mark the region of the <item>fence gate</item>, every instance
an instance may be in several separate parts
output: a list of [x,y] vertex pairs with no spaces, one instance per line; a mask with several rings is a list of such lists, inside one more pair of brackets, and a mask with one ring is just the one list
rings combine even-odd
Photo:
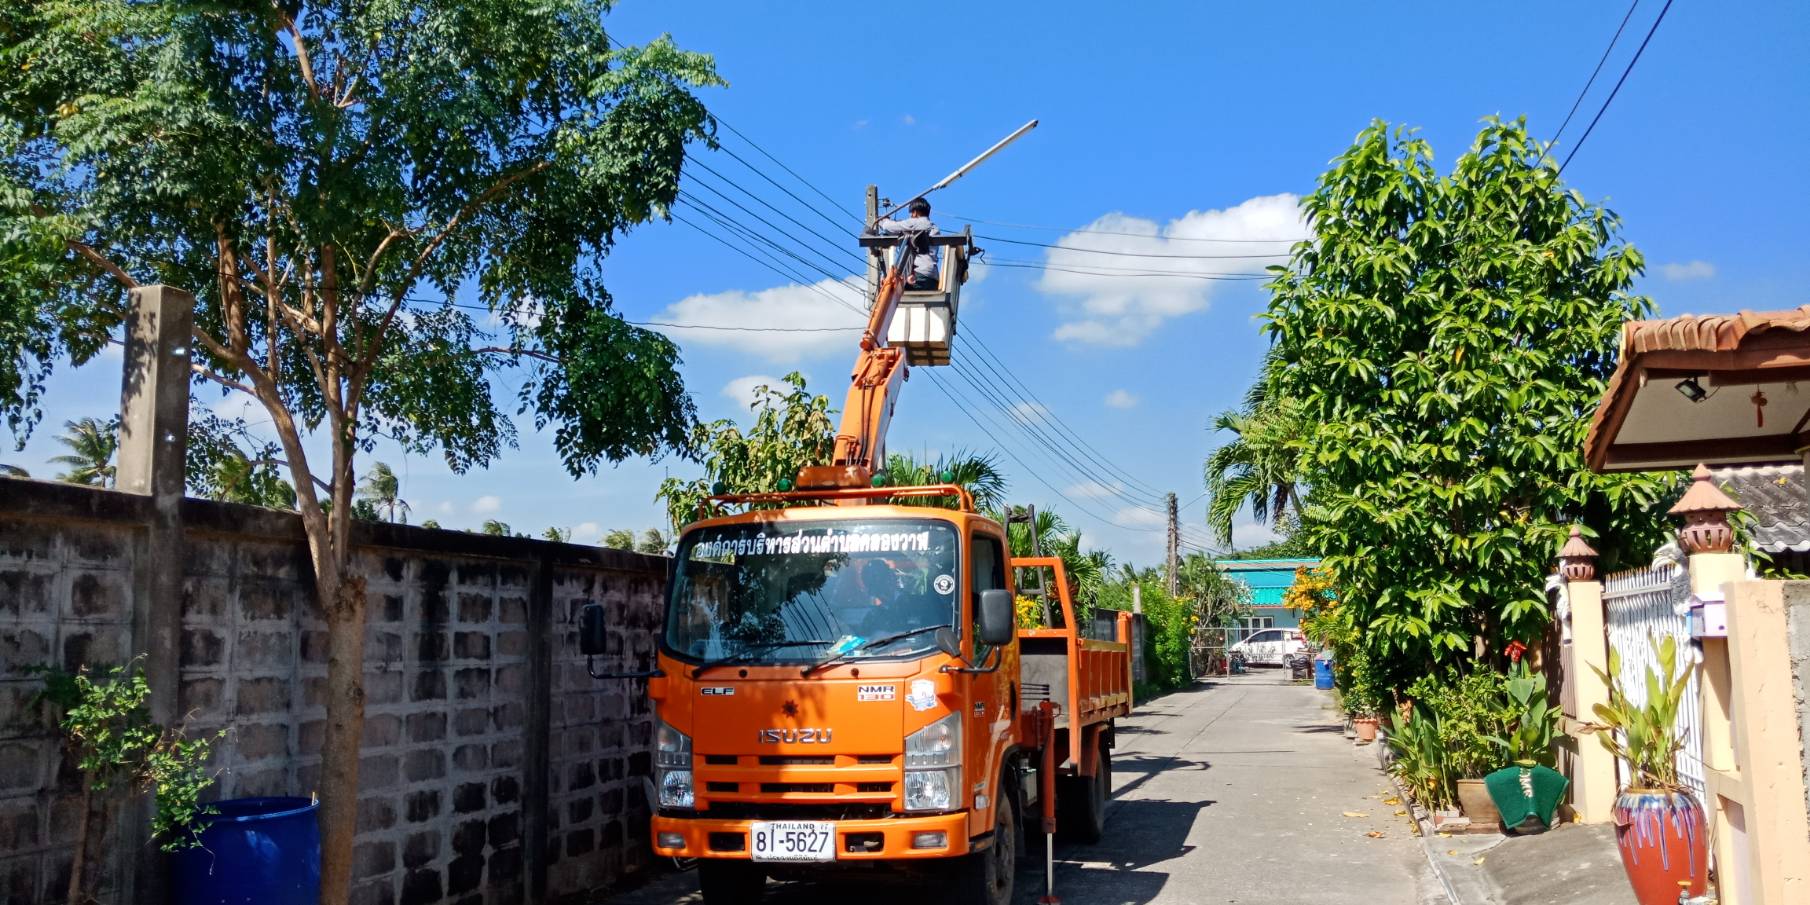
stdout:
[[[1616,677],[1633,706],[1643,706],[1647,699],[1647,673],[1659,668],[1653,649],[1654,643],[1672,637],[1689,677],[1677,724],[1683,746],[1676,759],[1680,781],[1695,794],[1700,802],[1705,801],[1706,788],[1702,754],[1702,723],[1695,655],[1687,615],[1691,595],[1689,573],[1680,563],[1663,560],[1652,567],[1609,574],[1604,581],[1603,596],[1608,647],[1618,655],[1620,670]],[[1618,771],[1623,785],[1631,780],[1629,764],[1618,761]]]

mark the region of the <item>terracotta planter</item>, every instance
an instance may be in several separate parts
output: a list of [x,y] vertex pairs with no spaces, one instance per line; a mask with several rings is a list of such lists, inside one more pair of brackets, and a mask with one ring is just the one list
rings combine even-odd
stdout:
[[1456,793],[1463,813],[1474,825],[1485,826],[1494,826],[1499,824],[1501,820],[1500,813],[1489,793],[1482,778],[1463,778],[1456,781]]
[[1681,881],[1690,881],[1689,894],[1696,897],[1706,893],[1708,847],[1709,843],[1704,812],[1694,797],[1685,792],[1631,789],[1621,792],[1612,810],[1620,854],[1637,900],[1643,905],[1676,905]]
[[1357,737],[1358,744],[1366,744],[1376,741],[1379,725],[1379,719],[1375,716],[1356,716],[1353,722]]

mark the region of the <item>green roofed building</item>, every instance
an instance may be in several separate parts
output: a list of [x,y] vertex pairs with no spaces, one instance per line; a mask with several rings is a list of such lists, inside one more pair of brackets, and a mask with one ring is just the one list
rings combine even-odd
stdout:
[[1319,559],[1289,559],[1219,560],[1215,563],[1230,579],[1244,583],[1250,590],[1251,615],[1242,621],[1246,632],[1264,628],[1294,628],[1299,626],[1298,614],[1285,605],[1285,594],[1294,582],[1297,569],[1318,566]]

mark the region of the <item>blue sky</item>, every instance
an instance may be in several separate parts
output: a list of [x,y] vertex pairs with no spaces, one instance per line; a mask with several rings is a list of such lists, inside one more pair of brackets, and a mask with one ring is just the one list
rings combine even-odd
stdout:
[[[669,31],[684,47],[713,53],[730,85],[705,99],[729,123],[850,209],[870,181],[900,201],[1030,118],[1042,127],[933,200],[945,228],[955,215],[1056,229],[975,227],[988,236],[1160,254],[1230,254],[1279,248],[1246,241],[1296,235],[1288,196],[1307,192],[1324,167],[1372,117],[1419,127],[1445,165],[1468,145],[1484,115],[1525,116],[1538,135],[1555,132],[1627,9],[1625,2],[1323,3],[968,4],[958,10],[870,5],[628,0],[609,20],[615,37],[635,43]],[[1059,508],[1093,545],[1142,563],[1161,556],[1160,522],[1113,475],[1126,471],[1148,489],[1179,493],[1192,538],[1203,542],[1200,462],[1218,440],[1205,429],[1213,413],[1237,404],[1264,346],[1253,319],[1265,301],[1258,283],[1171,278],[1115,278],[994,266],[966,291],[956,357],[980,379],[996,379],[970,341],[976,337],[1112,467],[1052,460],[955,375],[913,372],[890,437],[893,448],[1001,450],[1015,499]],[[1639,286],[1666,314],[1810,304],[1804,111],[1810,110],[1810,10],[1782,0],[1747,4],[1676,3],[1621,92],[1565,174],[1572,186],[1616,210],[1650,266]],[[651,494],[664,473],[695,474],[690,463],[633,461],[574,482],[523,418],[521,447],[485,471],[453,476],[439,460],[378,451],[400,473],[415,516],[462,528],[496,517],[523,531],[572,526],[588,542],[604,529],[664,524]],[[630,319],[793,327],[845,325],[853,316],[679,223],[657,223],[624,238],[604,267],[610,291]],[[685,378],[705,418],[741,414],[734,388],[797,368],[839,404],[854,351],[852,334],[682,333]],[[106,358],[52,381],[43,424],[24,451],[0,457],[48,477],[62,420],[112,411],[118,360]],[[1642,0],[1558,153],[1569,152],[1664,3]],[[1066,253],[1070,263],[1211,273],[1250,272],[1265,260],[1128,258]],[[827,234],[831,227],[722,154],[703,154],[703,162]],[[724,144],[821,208],[829,206],[731,135]],[[1051,262],[1040,248],[981,240],[996,260]],[[1089,228],[1183,237],[1168,242],[1063,230]],[[990,429],[982,430],[935,388],[948,385]],[[1026,404],[1019,416],[1046,424],[1047,415]],[[1263,540],[1261,529],[1242,527],[1240,540]]]

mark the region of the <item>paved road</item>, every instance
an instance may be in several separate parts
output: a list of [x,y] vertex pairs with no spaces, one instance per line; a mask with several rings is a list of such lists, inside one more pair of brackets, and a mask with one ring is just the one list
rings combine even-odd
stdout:
[[[1388,791],[1369,749],[1356,749],[1342,736],[1340,720],[1324,707],[1325,695],[1306,687],[1282,684],[1273,671],[1204,683],[1145,705],[1120,727],[1107,837],[1099,846],[1057,846],[1056,892],[1071,905],[1442,905],[1445,901],[1406,819],[1382,802]],[[828,901],[861,901],[863,905],[924,904],[923,890],[775,885],[763,905],[798,905]],[[606,905],[676,905],[696,902],[694,876],[680,873],[608,900]],[[1032,905],[1042,890],[1041,860],[1020,870],[1018,902]]]

